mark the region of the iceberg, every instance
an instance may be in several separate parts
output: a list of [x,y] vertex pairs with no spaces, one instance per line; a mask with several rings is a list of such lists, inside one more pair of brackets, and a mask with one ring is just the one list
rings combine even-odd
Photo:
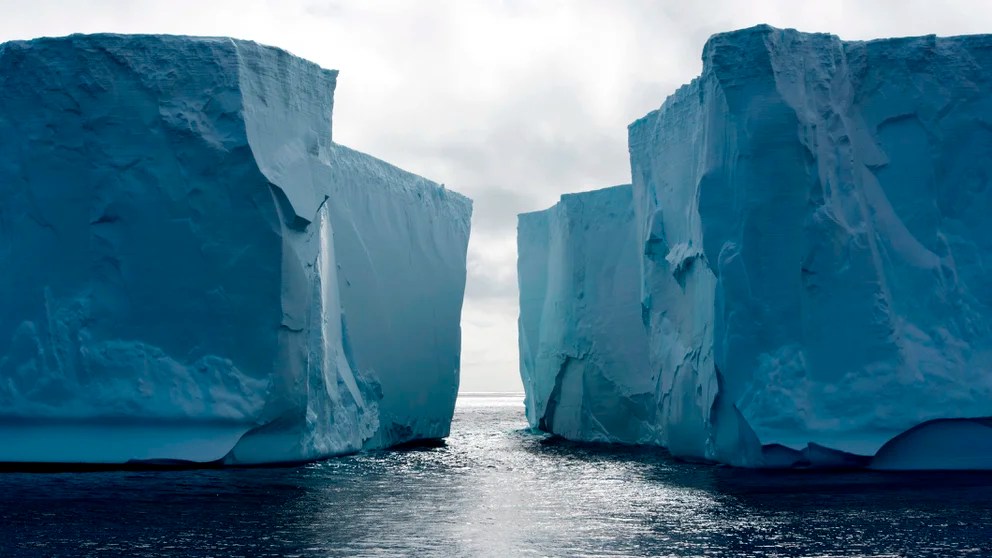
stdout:
[[520,298],[519,337],[521,374],[525,388],[526,415],[531,426],[572,440],[642,444],[656,443],[658,436],[653,404],[657,378],[649,375],[646,333],[641,321],[638,238],[630,184],[595,191],[565,195],[550,209],[518,216],[518,274]]
[[168,36],[78,35],[0,44],[0,284],[0,462],[119,463],[138,462],[248,464],[296,462],[448,435],[459,376],[460,324],[472,201],[454,191],[332,142],[331,119],[337,74],[275,48],[241,40]]
[[[746,466],[786,466],[778,449],[792,448],[794,463],[874,455],[890,440],[915,427],[937,420],[992,416],[992,299],[983,262],[992,252],[986,216],[992,202],[988,186],[992,140],[992,77],[983,68],[992,62],[992,37],[912,38],[848,43],[828,34],[807,34],[763,26],[712,37],[703,50],[703,74],[629,129],[632,174],[643,253],[642,291],[653,370],[664,376],[660,400],[664,443],[674,454]],[[954,468],[951,453],[944,464],[933,462],[927,468]],[[899,468],[895,458],[884,461],[886,468]],[[809,459],[824,452],[834,458]]]
[[[992,210],[992,36],[925,37],[845,42],[834,36],[760,26],[713,36],[703,48],[703,73],[629,128],[629,141],[641,306],[647,346],[647,368],[615,367],[608,390],[582,395],[601,406],[638,407],[630,416],[636,430],[677,457],[748,467],[870,467],[880,469],[992,469],[992,295],[985,260],[992,260],[992,236],[987,216]],[[521,228],[521,354],[531,351],[534,305],[543,292],[565,291],[599,276],[596,270],[564,279],[576,285],[544,289],[525,253],[539,254],[544,238]],[[533,422],[552,401],[554,366],[538,367],[521,357],[531,423],[557,433],[560,407],[551,426]],[[602,305],[593,315],[570,310],[544,310],[543,319],[601,321],[625,310]],[[566,247],[606,267],[599,243]],[[600,441],[599,430],[568,427],[561,435]],[[626,348],[611,344],[610,353],[639,354],[640,336],[628,336]],[[549,353],[569,354],[568,337],[549,335]],[[582,331],[588,324],[540,324],[549,331]],[[616,216],[603,212],[585,218],[603,228]],[[545,258],[553,269],[562,249],[550,243]],[[569,421],[580,426],[595,415],[581,407],[587,417]],[[536,368],[544,378],[527,383]]]

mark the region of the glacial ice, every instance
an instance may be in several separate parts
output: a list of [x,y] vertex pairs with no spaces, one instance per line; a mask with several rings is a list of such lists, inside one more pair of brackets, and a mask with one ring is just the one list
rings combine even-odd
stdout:
[[[823,466],[892,469],[992,468],[992,307],[992,285],[987,278],[992,245],[988,216],[992,210],[992,36],[928,37],[845,42],[835,36],[759,27],[713,36],[704,47],[702,74],[628,129],[631,164],[643,323],[647,333],[647,369],[616,367],[608,390],[583,396],[604,406],[634,407],[630,425],[640,433],[608,436],[610,442],[651,439],[677,456],[749,467]],[[556,420],[544,429],[579,439],[603,440],[601,431],[589,426],[593,413],[579,409],[566,425]],[[538,253],[521,226],[521,301],[530,301],[543,283],[532,275],[541,265],[524,262],[525,252]],[[547,377],[527,383],[530,410],[547,408],[555,369],[536,367]],[[548,268],[561,265],[562,253],[588,252],[598,265],[607,265],[598,243],[546,249]],[[546,330],[583,330],[566,319],[591,319],[573,308],[552,315],[545,307]],[[569,354],[573,347],[549,334],[546,355]],[[609,353],[642,351],[634,335],[624,350],[611,343]],[[524,316],[529,310],[521,305],[521,354],[527,353]],[[572,277],[576,283],[599,277],[595,271]],[[532,372],[521,356],[524,379]],[[645,396],[645,384],[657,386]]]
[[163,36],[80,35],[0,44],[0,357],[0,461],[106,463],[173,460],[243,464],[299,461],[447,435],[458,384],[461,312],[471,201],[434,183],[332,142],[331,119],[336,74],[275,48],[230,39]]
[[575,440],[612,441],[631,443],[654,443],[654,418],[644,400],[652,397],[656,386],[647,373],[647,340],[640,316],[639,254],[630,184],[591,192],[563,195],[559,203],[547,210],[519,215],[518,225],[518,275],[520,283],[519,339],[521,374],[525,386],[527,419],[532,426]]

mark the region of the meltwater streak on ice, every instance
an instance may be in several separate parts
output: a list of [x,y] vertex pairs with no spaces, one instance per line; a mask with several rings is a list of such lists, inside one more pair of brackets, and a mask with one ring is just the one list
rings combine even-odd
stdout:
[[0,461],[123,463],[130,460],[175,460],[262,463],[303,460],[447,435],[458,382],[461,309],[471,202],[450,190],[330,141],[335,73],[274,48],[232,39],[165,36],[77,36],[0,44],[0,269],[0,453]]
[[676,462],[659,449],[572,445],[520,432],[526,426],[521,397],[460,398],[447,445],[424,450],[364,453],[297,468],[209,470],[188,472],[0,475],[0,554],[6,558],[67,555],[159,557],[254,556],[412,556],[445,557],[570,556],[915,556],[987,555],[992,519],[992,479],[988,475],[856,472],[838,475],[807,472],[773,474]]
[[[521,359],[531,424],[577,439],[644,440],[663,445],[676,455],[745,466],[863,466],[878,451],[874,466],[888,468],[992,468],[992,400],[992,294],[987,269],[992,247],[988,216],[992,210],[992,36],[926,37],[845,43],[835,36],[759,27],[713,36],[704,48],[702,74],[629,128],[639,273],[635,277],[611,276],[616,252],[603,249],[603,240],[567,234],[568,227],[623,230],[623,212],[577,215],[583,222],[562,225],[566,202],[547,212],[520,217]],[[627,342],[598,324],[626,315],[626,305],[599,306],[582,295],[602,292],[608,279],[621,289],[640,283],[643,322],[647,328],[648,364],[597,371],[595,364],[616,354],[641,352],[639,335]],[[608,399],[614,408],[630,408],[632,434],[598,419]]]

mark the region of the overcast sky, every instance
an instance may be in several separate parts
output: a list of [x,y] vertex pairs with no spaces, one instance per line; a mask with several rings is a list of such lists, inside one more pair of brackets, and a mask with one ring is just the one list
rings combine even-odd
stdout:
[[713,33],[764,23],[808,31],[832,32],[846,39],[929,34],[947,35],[992,32],[992,3],[986,0],[757,0],[748,2],[725,0],[382,0],[360,1],[306,0],[0,0],[0,41],[85,32],[166,33],[241,37],[280,47],[340,72],[335,100],[334,140],[367,152],[467,195],[475,201],[463,322],[462,391],[521,391],[517,362],[515,246],[516,213],[549,207],[561,194],[630,182],[626,140],[626,124],[659,106],[676,87],[699,74],[702,43]]

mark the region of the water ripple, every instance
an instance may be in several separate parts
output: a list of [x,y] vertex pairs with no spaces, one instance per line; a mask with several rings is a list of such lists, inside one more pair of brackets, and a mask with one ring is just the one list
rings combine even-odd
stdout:
[[363,454],[295,468],[155,472],[0,475],[0,556],[248,556],[903,556],[992,555],[992,476],[976,474],[942,475],[860,473],[828,474],[814,473],[770,474],[682,463],[657,450],[579,446],[526,432],[520,398],[461,398],[449,441],[441,447]]

